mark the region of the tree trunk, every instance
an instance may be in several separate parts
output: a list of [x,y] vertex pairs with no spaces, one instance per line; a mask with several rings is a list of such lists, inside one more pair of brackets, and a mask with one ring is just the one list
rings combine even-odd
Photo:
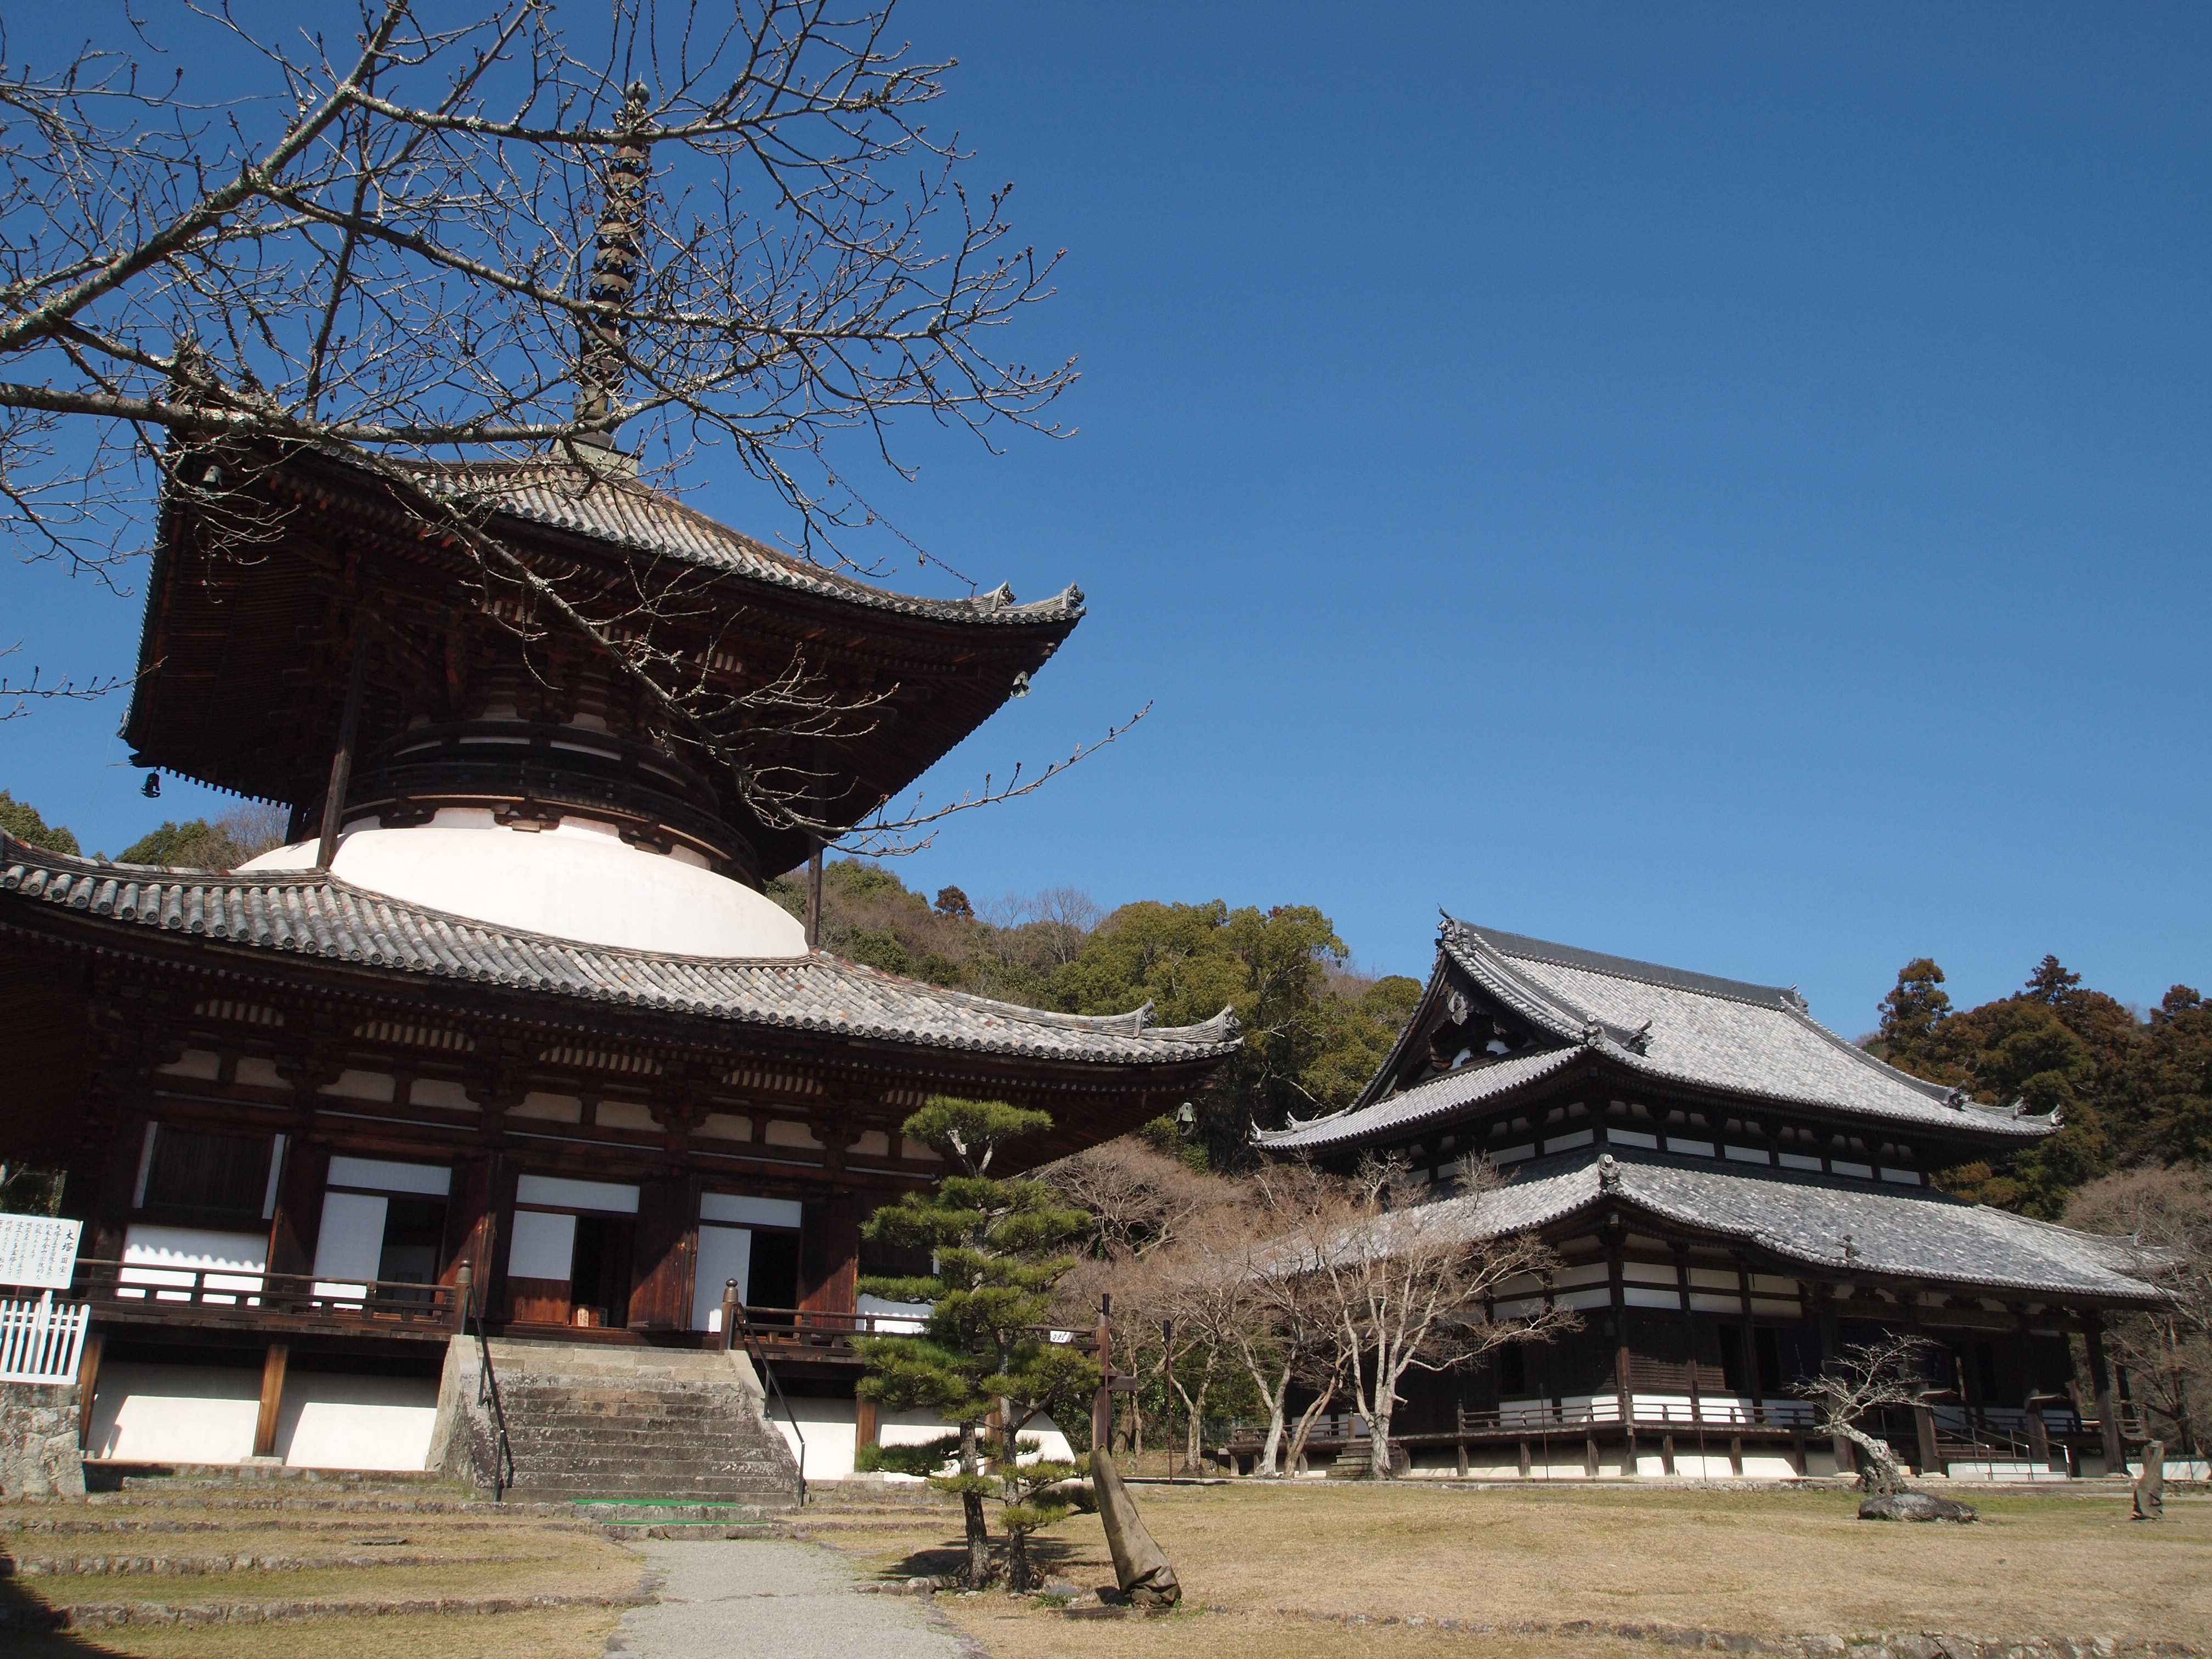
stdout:
[[1870,1437],[1850,1424],[1838,1422],[1828,1425],[1832,1432],[1849,1440],[1866,1455],[1867,1467],[1860,1470],[1859,1488],[1873,1495],[1894,1494],[1906,1490],[1906,1482],[1894,1456],[1887,1443]]
[[1278,1462],[1283,1446],[1285,1427],[1285,1401],[1290,1380],[1289,1371],[1285,1370],[1276,1380],[1276,1386],[1272,1394],[1263,1388],[1259,1391],[1269,1407],[1268,1422],[1257,1472],[1267,1477],[1276,1477],[1284,1472]]
[[1203,1407],[1209,1390],[1209,1384],[1202,1383],[1195,1397],[1186,1395],[1187,1421],[1183,1473],[1193,1477],[1203,1474]]
[[1399,1374],[1387,1369],[1384,1351],[1379,1344],[1376,1352],[1371,1396],[1366,1413],[1370,1432],[1370,1478],[1384,1481],[1396,1477],[1391,1455],[1389,1437],[1395,1401],[1395,1389]]
[[1010,1528],[1008,1552],[1008,1589],[1018,1593],[1026,1593],[1034,1588],[1026,1548],[1027,1533],[1025,1529]]
[[1303,1459],[1314,1425],[1333,1401],[1337,1389],[1332,1387],[1319,1393],[1315,1399],[1302,1413],[1290,1444],[1285,1452],[1283,1470],[1285,1479],[1295,1476],[1298,1462]]
[[[969,1560],[966,1573],[968,1588],[980,1590],[988,1583],[990,1575],[988,1534],[981,1493],[965,1490],[961,1493]],[[971,1420],[960,1424],[962,1474],[972,1476],[981,1474],[976,1424]]]

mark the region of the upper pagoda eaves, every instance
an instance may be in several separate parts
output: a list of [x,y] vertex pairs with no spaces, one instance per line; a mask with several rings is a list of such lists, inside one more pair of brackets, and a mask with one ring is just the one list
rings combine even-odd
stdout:
[[583,474],[572,466],[548,461],[419,464],[407,467],[428,489],[538,526],[580,536],[628,551],[671,558],[836,602],[951,623],[1015,628],[1080,618],[1085,596],[1073,585],[1042,600],[1016,604],[1006,586],[975,597],[947,599],[911,595],[880,588],[769,547],[647,485],[619,474]]
[[[1581,1058],[1632,1083],[1863,1120],[1951,1139],[2014,1146],[2051,1133],[2055,1121],[1979,1105],[1963,1093],[1894,1069],[1816,1022],[1795,989],[1734,981],[1543,941],[1446,918],[1440,927],[1437,964],[1423,1002],[1376,1077],[1345,1111],[1257,1137],[1263,1146],[1283,1151],[1375,1145],[1549,1085]],[[1504,1054],[1477,1052],[1448,1071],[1407,1085],[1446,1002],[1475,988],[1522,1028],[1517,1047]]]
[[[836,829],[863,822],[1022,690],[1084,617],[1076,587],[1024,605],[1007,588],[951,599],[896,593],[769,547],[629,477],[550,458],[491,462],[383,462],[383,472],[346,456],[295,447],[260,456],[210,458],[195,483],[164,495],[132,704],[124,730],[136,763],[301,809],[306,830],[324,800],[356,650],[369,650],[357,727],[356,799],[378,815],[392,787],[417,786],[415,731],[454,735],[460,747],[443,757],[483,769],[494,747],[525,737],[553,751],[513,757],[538,766],[562,761],[556,728],[580,722],[632,744],[616,781],[678,798],[673,817],[631,800],[626,823],[690,837],[725,870],[751,884],[804,860],[810,836],[731,776],[733,755],[767,794],[803,800],[804,816]],[[450,503],[616,643],[597,644],[527,594],[410,490]],[[723,758],[638,689],[639,664],[718,731]],[[526,796],[546,781],[535,775],[494,787],[480,775],[437,805]],[[461,731],[493,710],[528,730]],[[654,782],[650,750],[672,758],[679,775]],[[593,797],[555,791],[554,806],[584,812]]]

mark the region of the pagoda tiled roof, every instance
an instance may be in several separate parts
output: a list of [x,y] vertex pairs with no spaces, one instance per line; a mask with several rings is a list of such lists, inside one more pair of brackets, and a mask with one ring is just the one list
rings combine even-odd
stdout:
[[1421,1207],[1431,1212],[1463,1211],[1466,1225],[1478,1236],[1503,1236],[1547,1228],[1602,1204],[1755,1248],[1832,1276],[1877,1276],[2008,1292],[2091,1298],[2112,1304],[2154,1305],[2163,1294],[2142,1277],[2142,1261],[2133,1240],[2081,1232],[1923,1188],[1877,1187],[1817,1174],[1770,1170],[1744,1172],[1652,1154],[1590,1151],[1520,1167],[1506,1182],[1477,1196],[1442,1198]]
[[0,913],[26,904],[75,913],[113,930],[118,947],[133,933],[191,936],[268,954],[528,992],[560,1000],[620,1006],[760,1027],[1054,1061],[1167,1066],[1223,1058],[1237,1046],[1237,1024],[1229,1010],[1200,1024],[1169,1028],[1152,1024],[1149,1006],[1117,1016],[1078,1016],[1018,1006],[903,978],[817,951],[803,957],[750,959],[673,956],[586,944],[484,923],[391,898],[324,872],[200,872],[105,863],[38,849],[0,833]]
[[620,549],[679,561],[855,605],[938,621],[1007,628],[1070,621],[1082,615],[1085,596],[1073,586],[1037,602],[1017,603],[1008,587],[970,597],[944,599],[905,594],[879,587],[775,548],[721,524],[661,490],[617,473],[602,473],[553,458],[462,463],[398,462],[431,491],[527,522],[587,538]]
[[1403,1055],[1403,1042],[1360,1097],[1341,1113],[1256,1137],[1269,1149],[1311,1149],[1373,1142],[1406,1128],[1450,1118],[1469,1105],[1504,1097],[1559,1073],[1577,1054],[1636,1077],[1744,1100],[1836,1111],[1905,1129],[2023,1143],[2053,1133],[2055,1119],[1983,1106],[1960,1093],[1890,1066],[1814,1020],[1796,989],[1735,981],[1538,940],[1448,918],[1440,927],[1438,974],[1455,967],[1533,1028],[1539,1047],[1498,1060],[1482,1059],[1398,1092],[1389,1091]]

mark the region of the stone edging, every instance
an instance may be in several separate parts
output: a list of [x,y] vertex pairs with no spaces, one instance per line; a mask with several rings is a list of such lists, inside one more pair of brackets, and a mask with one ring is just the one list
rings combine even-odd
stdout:
[[[1276,1615],[1350,1626],[1398,1626],[1488,1634],[1612,1637],[1693,1650],[1767,1656],[1785,1659],[2120,1659],[2120,1656],[2141,1656],[2144,1659],[2196,1659],[2207,1650],[2187,1644],[2142,1638],[2114,1637],[1985,1638],[1951,1632],[1874,1632],[1779,1636],[1671,1626],[1588,1620],[1487,1622],[1416,1614],[1401,1616],[1323,1613],[1280,1607],[1272,1610]],[[1207,1613],[1232,1613],[1239,1609],[1209,1604]]]

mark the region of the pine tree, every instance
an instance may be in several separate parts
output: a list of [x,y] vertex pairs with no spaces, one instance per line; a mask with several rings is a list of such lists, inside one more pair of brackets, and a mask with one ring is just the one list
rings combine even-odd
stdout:
[[997,1500],[1007,1540],[1010,1587],[1030,1589],[1027,1538],[1068,1512],[1042,1497],[1046,1488],[1074,1472],[1068,1463],[1021,1460],[1039,1443],[1020,1429],[1054,1404],[1080,1401],[1097,1386],[1096,1363],[1068,1345],[1053,1343],[1042,1328],[1054,1285],[1075,1263],[1060,1248],[1083,1231],[1090,1218],[1062,1206],[1055,1192],[1038,1182],[994,1178],[988,1169],[1003,1144],[1051,1127],[1048,1115],[1006,1104],[939,1097],[906,1121],[902,1133],[938,1150],[950,1166],[933,1190],[878,1211],[864,1227],[872,1241],[932,1250],[934,1271],[926,1277],[863,1279],[862,1291],[896,1301],[931,1304],[921,1335],[864,1337],[856,1344],[867,1367],[858,1392],[891,1407],[932,1409],[957,1425],[957,1435],[926,1447],[880,1448],[868,1466],[927,1474],[957,1454],[957,1474],[930,1475],[933,1486],[962,1498],[968,1555],[965,1582],[979,1589],[992,1577],[985,1502]]

